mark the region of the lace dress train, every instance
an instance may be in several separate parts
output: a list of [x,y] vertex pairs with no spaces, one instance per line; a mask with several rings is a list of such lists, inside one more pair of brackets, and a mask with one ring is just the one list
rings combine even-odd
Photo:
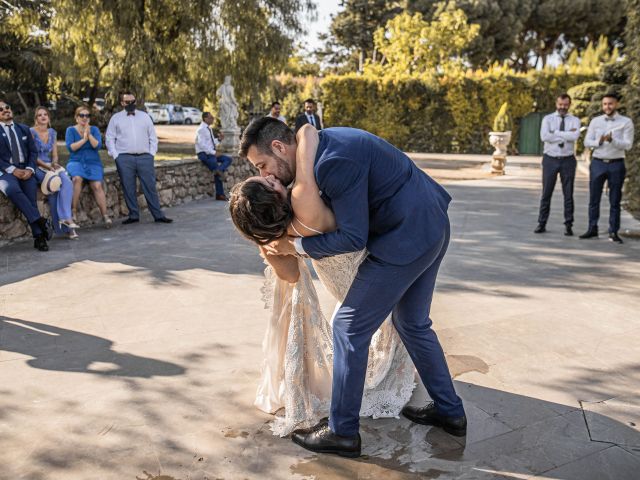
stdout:
[[[263,344],[264,357],[261,380],[254,403],[261,411],[276,414],[271,427],[275,435],[285,436],[294,429],[311,426],[321,418],[328,415],[331,397],[331,377],[333,356],[331,323],[322,314],[309,269],[303,260],[299,260],[300,280],[294,285],[277,278],[270,266],[266,267],[263,299],[271,314]],[[363,399],[360,416],[397,417],[410,398],[414,388],[414,366],[391,321],[388,317],[371,340]],[[366,252],[357,252],[313,261],[314,267],[322,283],[338,302],[343,302],[360,264],[366,256]]]

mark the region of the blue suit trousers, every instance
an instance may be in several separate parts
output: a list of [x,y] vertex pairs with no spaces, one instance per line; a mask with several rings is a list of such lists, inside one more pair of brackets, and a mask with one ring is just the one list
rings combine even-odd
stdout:
[[161,209],[158,195],[156,187],[156,180],[154,164],[154,158],[151,154],[133,155],[122,153],[116,159],[116,165],[120,178],[123,190],[124,197],[129,213],[129,218],[138,219],[140,215],[137,197],[136,177],[139,178],[142,189],[149,209],[154,219],[164,218],[164,214]]
[[372,336],[388,315],[392,312],[392,321],[409,353],[424,384],[437,409],[442,415],[455,417],[464,415],[463,403],[455,391],[443,351],[436,334],[431,328],[430,308],[438,270],[448,246],[450,233],[448,225],[438,246],[408,265],[391,265],[369,255],[361,265],[346,298],[334,317],[333,326],[334,351],[332,397],[329,423],[332,431],[339,435],[349,436],[357,433],[368,358],[368,349]]
[[232,158],[228,156],[224,155],[217,156],[208,154],[204,152],[197,153],[198,158],[210,171],[215,172],[214,176],[215,186],[215,195],[224,195],[224,189],[221,177],[219,173],[226,171],[232,162]]
[[29,223],[34,236],[40,235],[42,232],[39,226],[35,223],[41,216],[37,206],[37,191],[38,185],[34,174],[27,180],[20,180],[12,174],[6,173],[1,173],[0,178],[0,190],[23,214]]
[[606,163],[593,157],[590,166],[589,192],[590,196],[589,205],[589,228],[597,227],[600,214],[600,205],[602,192],[606,181],[609,187],[609,201],[610,205],[609,222],[609,233],[617,233],[620,227],[620,223],[622,190],[626,173],[625,162],[621,161]]

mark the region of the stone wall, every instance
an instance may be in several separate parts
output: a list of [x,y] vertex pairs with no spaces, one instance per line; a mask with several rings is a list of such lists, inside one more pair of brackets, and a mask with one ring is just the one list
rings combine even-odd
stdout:
[[[214,179],[210,171],[197,159],[190,158],[181,160],[156,162],[157,187],[161,205],[167,207],[214,195]],[[30,229],[24,217],[4,195],[0,194],[0,246],[12,240],[30,237]],[[109,167],[105,169],[104,181],[109,215],[114,219],[125,217],[128,212],[121,190],[121,185],[115,167]],[[78,223],[83,227],[102,223],[102,218],[89,186],[86,181],[82,191],[77,217]],[[234,157],[234,161],[226,173],[224,178],[225,190],[227,194],[233,185],[257,172],[247,160]],[[49,208],[43,196],[38,193],[38,207],[45,217],[49,217]],[[144,194],[138,188],[138,201],[142,210],[147,210]]]

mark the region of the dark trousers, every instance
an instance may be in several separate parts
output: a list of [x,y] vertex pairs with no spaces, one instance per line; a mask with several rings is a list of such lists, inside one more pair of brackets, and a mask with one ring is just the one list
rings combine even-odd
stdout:
[[35,222],[42,216],[37,207],[37,190],[38,186],[35,174],[27,180],[20,180],[12,174],[6,173],[2,173],[0,177],[0,190],[23,214],[29,223],[34,237],[39,235],[43,232]]
[[609,233],[617,233],[620,227],[620,221],[622,189],[626,173],[625,163],[624,160],[607,163],[593,157],[590,167],[590,171],[589,192],[590,196],[589,205],[589,228],[597,227],[600,214],[600,203],[605,181],[609,184],[609,201],[610,205],[609,222]]
[[137,197],[136,177],[139,178],[142,189],[149,209],[154,219],[165,217],[161,209],[156,186],[156,180],[154,164],[154,157],[150,154],[133,155],[122,153],[116,159],[116,166],[122,185],[124,198],[129,212],[129,218],[138,219],[140,215]]
[[430,308],[438,270],[447,249],[450,234],[448,228],[443,233],[440,244],[410,264],[399,266],[389,264],[369,255],[360,266],[357,274],[344,301],[333,319],[333,333],[334,351],[331,407],[329,424],[332,431],[339,435],[351,436],[358,432],[360,411],[367,367],[369,345],[373,335],[388,315],[392,312],[392,320],[437,410],[443,415],[455,417],[464,415],[463,403],[456,393],[441,345],[435,332],[431,329]]
[[560,175],[564,200],[564,216],[565,224],[572,225],[574,220],[574,202],[573,197],[575,176],[577,163],[575,156],[563,157],[554,157],[544,154],[542,164],[542,180],[543,186],[539,214],[538,223],[546,225],[549,215],[552,195],[555,187],[558,175]]
[[226,171],[229,166],[232,162],[232,158],[228,156],[222,155],[219,156],[206,154],[205,152],[199,152],[197,155],[199,160],[212,172],[216,172],[214,175],[216,195],[224,195],[224,189],[220,173]]

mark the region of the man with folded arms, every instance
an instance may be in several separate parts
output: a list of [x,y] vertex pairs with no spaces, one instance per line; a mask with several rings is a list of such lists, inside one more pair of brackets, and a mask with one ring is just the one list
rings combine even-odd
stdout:
[[158,141],[154,126],[150,116],[146,112],[136,109],[136,96],[131,92],[124,92],[121,96],[121,105],[125,108],[111,117],[106,134],[106,144],[109,155],[115,160],[129,214],[127,219],[121,223],[130,224],[139,222],[140,215],[137,198],[136,178],[139,179],[148,207],[155,221],[159,223],[171,223],[173,220],[166,217],[161,209],[156,186],[156,178],[154,164],[154,157],[157,152]]
[[616,93],[607,93],[602,100],[602,109],[604,114],[594,118],[590,122],[584,143],[585,147],[593,148],[592,159],[590,166],[589,195],[589,228],[579,239],[586,239],[598,236],[598,222],[600,214],[600,203],[605,180],[608,184],[610,209],[609,220],[609,240],[621,244],[622,240],[618,235],[620,221],[622,189],[626,173],[625,164],[625,152],[632,147],[634,136],[634,126],[630,118],[617,113],[619,98]]
[[544,117],[541,125],[540,136],[544,144],[544,152],[542,164],[542,180],[543,186],[539,212],[538,224],[533,233],[546,233],[546,225],[549,215],[552,195],[559,174],[564,198],[564,212],[565,236],[573,236],[574,206],[573,193],[577,162],[574,153],[574,145],[580,134],[580,119],[568,113],[571,102],[569,94],[563,93],[556,98],[556,111]]

